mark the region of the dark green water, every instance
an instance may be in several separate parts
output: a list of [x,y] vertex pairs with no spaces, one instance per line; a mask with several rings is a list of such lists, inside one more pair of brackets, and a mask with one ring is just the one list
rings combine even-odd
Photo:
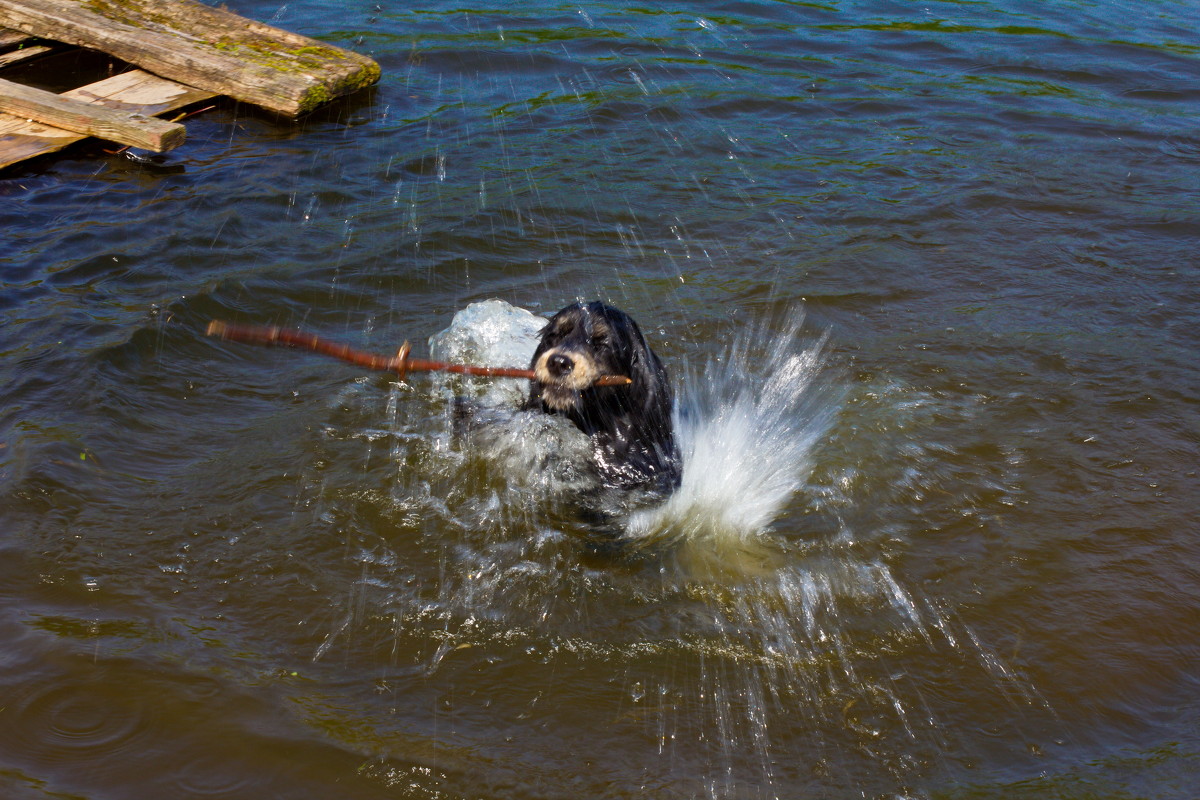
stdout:
[[[15,798],[513,798],[638,797],[1193,798],[1200,779],[1200,487],[1200,373],[1195,364],[1200,302],[1200,55],[1191,3],[879,2],[463,6],[245,0],[235,11],[370,54],[384,67],[380,86],[293,125],[229,104],[188,121],[189,142],[166,156],[135,160],[87,147],[0,174],[0,796]],[[406,384],[313,356],[218,342],[202,336],[209,318],[292,325],[383,353],[409,338],[419,350],[466,305],[494,297],[544,315],[581,296],[619,304],[642,323],[685,399],[695,446],[681,496],[625,532],[666,531],[667,543],[634,552],[601,547],[529,457],[556,453],[545,432],[501,430],[499,444],[454,436],[444,383],[421,376]]]

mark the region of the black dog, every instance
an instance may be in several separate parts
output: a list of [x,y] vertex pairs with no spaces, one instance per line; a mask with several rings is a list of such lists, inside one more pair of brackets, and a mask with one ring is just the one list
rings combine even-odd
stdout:
[[[620,310],[595,301],[570,305],[554,315],[540,333],[541,339],[530,364],[535,376],[525,408],[565,416],[592,439],[596,464],[603,482],[611,488],[647,488],[667,494],[680,486],[682,466],[672,424],[672,394],[665,369],[645,341],[635,321]],[[628,376],[632,382],[622,386],[594,386],[594,381],[602,376]]]

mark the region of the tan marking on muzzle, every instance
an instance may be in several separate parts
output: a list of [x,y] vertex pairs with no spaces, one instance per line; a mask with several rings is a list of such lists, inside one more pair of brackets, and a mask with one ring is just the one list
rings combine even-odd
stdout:
[[[601,375],[594,361],[587,355],[578,351],[551,348],[543,353],[534,364],[534,371],[536,379],[545,386],[553,386],[559,388],[580,391],[591,386]],[[548,368],[548,360],[559,353],[572,361],[573,367],[569,372],[561,376],[554,376]]]

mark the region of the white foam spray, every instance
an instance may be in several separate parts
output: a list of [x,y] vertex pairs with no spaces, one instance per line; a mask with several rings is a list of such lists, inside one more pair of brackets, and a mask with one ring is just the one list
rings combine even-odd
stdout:
[[838,395],[819,380],[824,363],[824,339],[803,333],[803,314],[795,311],[775,330],[763,325],[741,332],[726,351],[710,358],[705,366],[681,375],[674,419],[685,466],[681,486],[664,504],[632,513],[626,523],[626,537],[637,541],[706,543],[718,548],[753,546],[795,496],[811,470],[813,451],[836,412]]

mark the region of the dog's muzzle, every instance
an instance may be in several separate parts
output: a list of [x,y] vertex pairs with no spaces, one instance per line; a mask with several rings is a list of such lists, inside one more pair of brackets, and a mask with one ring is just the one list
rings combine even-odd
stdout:
[[547,406],[556,410],[565,411],[577,405],[579,401],[579,393],[593,384],[601,374],[595,363],[587,354],[558,348],[553,348],[540,355],[534,365],[535,379],[542,385],[542,397]]

